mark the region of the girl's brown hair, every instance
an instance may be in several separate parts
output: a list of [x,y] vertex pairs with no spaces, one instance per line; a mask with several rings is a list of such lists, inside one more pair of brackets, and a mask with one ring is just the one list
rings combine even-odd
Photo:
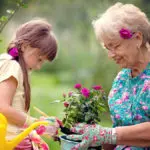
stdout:
[[57,51],[57,42],[55,37],[51,30],[51,25],[47,22],[43,20],[32,20],[20,26],[16,32],[15,36],[11,43],[9,44],[7,52],[8,50],[9,52],[10,48],[16,47],[18,48],[19,58],[18,56],[18,61],[22,69],[23,73],[23,81],[25,96],[25,110],[28,111],[30,106],[30,100],[31,96],[30,87],[28,76],[28,73],[23,56],[23,53],[21,49],[22,45],[22,44],[26,43],[30,45],[30,46],[34,48],[38,48],[40,50],[40,54],[45,56],[46,55],[49,61],[51,61],[55,58]]

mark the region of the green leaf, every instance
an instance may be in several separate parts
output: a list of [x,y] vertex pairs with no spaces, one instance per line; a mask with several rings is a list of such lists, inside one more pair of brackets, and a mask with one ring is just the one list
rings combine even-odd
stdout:
[[5,11],[9,14],[14,14],[14,10],[11,10],[9,9]]
[[8,16],[2,16],[0,19],[0,21],[4,22],[8,20]]
[[21,7],[24,8],[28,8],[28,5],[26,4],[22,4]]

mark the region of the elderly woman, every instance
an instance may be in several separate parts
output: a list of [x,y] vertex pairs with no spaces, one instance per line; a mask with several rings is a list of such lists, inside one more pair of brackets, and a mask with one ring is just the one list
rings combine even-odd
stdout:
[[85,150],[91,145],[100,145],[104,144],[112,146],[106,149],[125,150],[143,150],[150,149],[150,25],[148,20],[145,14],[138,8],[131,4],[125,4],[117,3],[110,7],[100,18],[93,22],[93,24],[98,41],[102,43],[107,50],[108,56],[114,60],[122,69],[117,76],[114,81],[109,96],[109,103],[110,111],[113,123],[113,128],[109,128],[103,127],[99,125],[89,125],[88,127],[81,124],[76,125],[74,128],[77,132],[84,133],[80,135],[72,135],[68,136],[69,139],[82,140],[82,142],[77,145],[72,149],[77,150]]

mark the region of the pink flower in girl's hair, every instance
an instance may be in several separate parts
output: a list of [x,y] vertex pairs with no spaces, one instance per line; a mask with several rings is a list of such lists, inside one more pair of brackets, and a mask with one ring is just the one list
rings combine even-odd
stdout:
[[82,88],[81,92],[83,96],[86,96],[84,97],[88,98],[90,94],[90,90],[86,88]]
[[93,89],[98,90],[102,89],[103,88],[99,85],[96,85],[92,87]]
[[38,135],[42,135],[46,130],[46,127],[43,125],[39,126],[36,130],[36,131]]
[[124,39],[130,39],[131,38],[133,34],[132,31],[131,31],[128,29],[126,29],[122,28],[119,32],[121,37]]
[[79,84],[75,84],[74,87],[74,88],[79,89],[81,88],[81,84],[77,83]]
[[13,57],[15,58],[18,57],[18,49],[15,47],[14,47],[10,49],[8,53]]
[[47,144],[46,143],[42,143],[41,146],[43,150],[49,150],[49,148]]

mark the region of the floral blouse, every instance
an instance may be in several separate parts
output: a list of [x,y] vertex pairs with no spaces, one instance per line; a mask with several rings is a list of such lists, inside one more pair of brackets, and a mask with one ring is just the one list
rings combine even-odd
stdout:
[[[114,81],[112,88],[109,95],[109,101],[108,101],[110,109],[111,116],[113,123],[113,127],[120,126],[125,126],[137,124],[144,122],[150,121],[150,63],[149,63],[144,71],[136,77],[132,78],[130,69],[122,69],[119,73]],[[116,148],[116,150],[150,150],[150,148],[134,147],[119,145]]]

